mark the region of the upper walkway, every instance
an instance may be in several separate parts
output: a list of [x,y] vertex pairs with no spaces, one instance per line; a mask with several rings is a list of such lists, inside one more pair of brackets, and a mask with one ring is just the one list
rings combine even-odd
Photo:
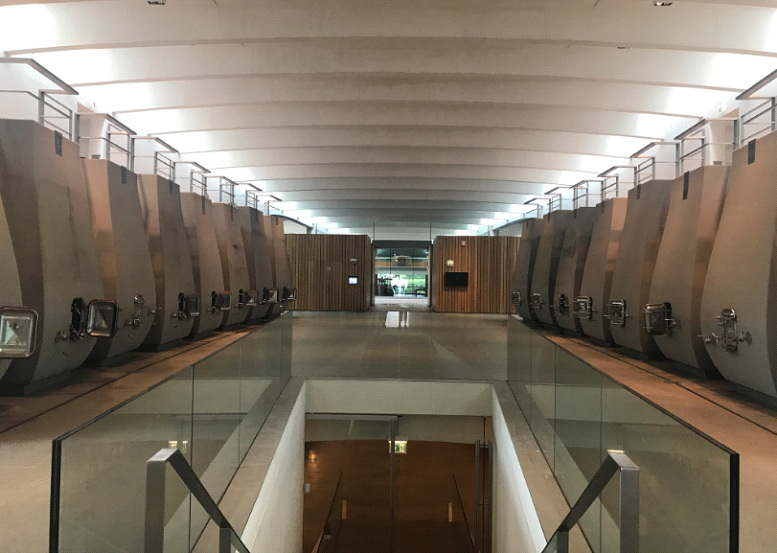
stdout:
[[[319,312],[294,312],[292,377],[421,380],[505,381],[507,377],[507,316],[434,314],[419,300],[385,304],[363,313]],[[0,538],[0,551],[46,551],[48,547],[48,510],[51,464],[51,440],[240,337],[245,331],[223,333],[212,339],[169,352],[143,356],[119,368],[84,371],[77,380],[53,392],[29,398],[0,398],[0,513],[5,523]],[[617,351],[590,346],[586,341],[548,334],[549,338],[619,382],[738,452],[741,457],[741,550],[749,553],[772,552],[777,541],[774,507],[777,503],[777,409],[749,399],[725,381],[709,381],[687,374],[669,371],[670,367],[636,361]]]

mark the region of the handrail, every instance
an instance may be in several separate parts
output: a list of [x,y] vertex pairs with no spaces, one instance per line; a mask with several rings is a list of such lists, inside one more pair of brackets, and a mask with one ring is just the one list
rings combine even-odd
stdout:
[[[324,550],[325,542],[325,537],[328,528],[331,533],[333,515],[336,513],[336,509],[338,496],[341,490],[341,486],[343,478],[343,472],[341,471],[339,475],[337,484],[330,505],[319,539],[313,551],[315,553],[319,553]],[[340,529],[337,527],[337,533],[334,537],[330,534],[329,540],[331,541],[331,551],[335,551]],[[342,521],[342,503],[340,506],[340,517]]]
[[620,471],[620,492],[619,509],[620,531],[620,553],[638,553],[639,549],[639,468],[624,452],[615,450],[608,450],[608,454],[588,484],[575,504],[554,533],[541,553],[569,553],[569,531],[574,527],[604,489],[616,472]]
[[244,544],[206,489],[179,449],[165,448],[159,451],[146,462],[146,491],[144,553],[163,553],[164,546],[165,492],[166,465],[169,463],[192,494],[219,528],[219,553],[231,553],[232,547],[243,553],[251,553]]
[[463,502],[461,495],[455,475],[452,475],[455,493],[456,493],[456,498],[454,498],[458,500],[458,506],[461,511],[466,532],[467,540],[467,552],[475,552],[475,543],[473,535],[471,531],[469,523],[464,509]]

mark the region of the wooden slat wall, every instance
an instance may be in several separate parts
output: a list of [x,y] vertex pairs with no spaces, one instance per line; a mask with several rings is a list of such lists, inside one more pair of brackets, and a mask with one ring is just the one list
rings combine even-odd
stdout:
[[[285,239],[294,285],[298,289],[297,299],[294,306],[296,310],[341,311],[364,311],[370,309],[371,285],[374,261],[373,250],[369,237],[365,235],[320,235],[288,234]],[[357,276],[359,281],[357,285],[348,285],[348,276]],[[356,264],[351,264],[350,259],[357,259]]]
[[[512,275],[515,265],[519,241],[518,237],[479,237],[437,236],[432,251],[432,275],[434,299],[434,310],[440,312],[467,313],[513,313],[510,295],[512,284]],[[469,272],[469,285],[465,288],[452,288],[443,286],[444,273],[450,271]],[[447,267],[447,260],[454,260],[453,268]]]

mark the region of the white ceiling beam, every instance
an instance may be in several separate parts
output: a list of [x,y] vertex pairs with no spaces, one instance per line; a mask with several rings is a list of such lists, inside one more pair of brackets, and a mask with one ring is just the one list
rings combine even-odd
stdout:
[[337,164],[397,164],[489,166],[559,170],[564,169],[592,172],[604,170],[609,166],[628,164],[628,158],[602,155],[586,155],[540,151],[524,151],[470,148],[420,147],[397,147],[329,147],[268,149],[207,153],[201,153],[192,158],[215,173],[228,169],[244,167],[259,167]]
[[522,194],[542,194],[550,184],[544,183],[517,181],[453,178],[423,178],[393,177],[387,178],[372,177],[368,178],[319,178],[272,180],[255,181],[254,184],[269,193],[281,192],[295,194],[301,199],[317,198],[316,193],[321,192],[321,198],[326,200],[328,194],[347,194],[351,197],[358,198],[362,195],[369,197],[382,197],[386,194],[390,195],[392,190],[414,190],[418,193],[436,194],[440,192],[458,197],[459,194],[497,194],[501,195]]
[[173,134],[167,139],[185,156],[216,152],[276,148],[301,148],[322,146],[333,147],[437,147],[518,150],[535,150],[541,145],[543,151],[572,153],[590,155],[610,155],[618,157],[627,157],[648,143],[646,139],[544,131],[445,127],[433,128],[363,127],[256,129],[240,129],[224,131],[203,131]]
[[467,102],[543,106],[560,106],[632,113],[664,114],[684,117],[705,116],[710,106],[729,101],[733,94],[715,91],[657,86],[643,86],[631,84],[603,84],[590,81],[505,79],[458,79],[432,75],[403,77],[395,75],[314,75],[305,77],[280,76],[275,78],[263,77],[234,79],[226,89],[220,80],[185,81],[105,85],[80,88],[80,94],[88,101],[93,101],[98,109],[102,106],[116,113],[180,107],[196,107],[264,102],[305,102],[358,101],[368,97],[372,101],[401,102],[418,101]]
[[[0,48],[13,53],[26,53],[57,49],[102,46],[211,43],[332,37],[448,37],[489,38],[599,45],[610,44],[629,47],[767,54],[773,55],[774,10],[767,7],[677,2],[669,9],[655,9],[650,1],[632,2],[621,0],[596,3],[544,2],[544,8],[530,5],[480,2],[452,7],[413,4],[358,3],[359,10],[349,2],[308,4],[301,6],[279,6],[275,3],[226,6],[208,3],[186,3],[151,6],[144,2],[89,2],[5,7],[0,16],[7,24],[7,31],[0,40]],[[1,0],[0,4],[15,4],[15,1]],[[666,30],[658,35],[656,29]]]
[[454,165],[406,164],[350,164],[305,165],[232,168],[220,172],[225,176],[237,182],[316,178],[375,178],[398,179],[402,178],[459,179],[518,181],[533,182],[543,184],[558,184],[573,185],[582,180],[594,178],[597,173],[567,170],[555,170],[524,168]]
[[225,79],[249,75],[286,75],[362,73],[366,70],[372,73],[422,74],[518,77],[547,77],[708,88],[739,92],[774,67],[773,57],[699,52],[672,52],[655,50],[499,41],[447,40],[428,49],[413,43],[426,41],[401,38],[389,44],[361,39],[343,39],[338,45],[327,41],[310,41],[302,43],[193,45],[64,51],[36,54],[35,59],[76,87],[98,84],[217,78]]
[[[225,106],[211,106],[123,113],[120,117],[127,125],[143,129],[152,135],[166,135],[211,130],[254,129],[267,130],[288,128],[310,130],[319,127],[344,128],[367,127],[423,127],[467,129],[506,129],[532,131],[560,131],[594,135],[623,136],[646,139],[651,141],[663,138],[655,129],[670,127],[680,122],[673,116],[636,114],[560,106],[509,105],[477,102],[378,102],[364,100],[348,102],[306,102],[260,103]],[[691,126],[697,120],[689,118],[686,125]]]

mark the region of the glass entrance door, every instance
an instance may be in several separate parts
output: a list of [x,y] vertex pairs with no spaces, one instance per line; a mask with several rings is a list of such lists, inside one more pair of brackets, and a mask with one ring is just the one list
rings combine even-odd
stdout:
[[405,298],[412,297],[426,297],[428,293],[429,279],[429,248],[377,248],[376,259],[376,296],[392,296]]

